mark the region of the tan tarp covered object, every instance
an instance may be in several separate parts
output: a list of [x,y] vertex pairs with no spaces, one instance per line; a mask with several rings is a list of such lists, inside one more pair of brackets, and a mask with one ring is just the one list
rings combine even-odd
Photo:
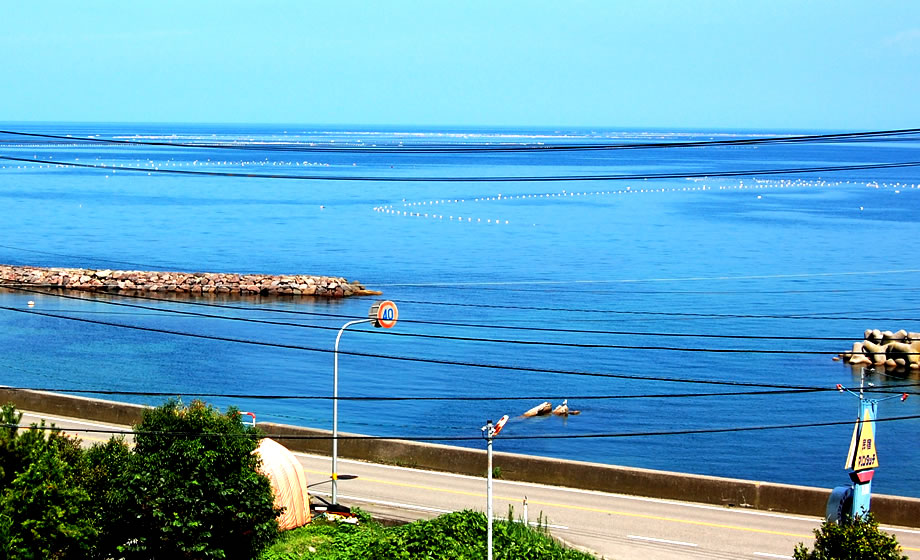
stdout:
[[302,526],[311,520],[309,497],[307,486],[307,478],[302,466],[295,456],[284,446],[269,438],[263,438],[255,453],[259,454],[262,460],[261,472],[269,478],[275,495],[275,506],[286,508],[278,519],[280,530],[287,530]]

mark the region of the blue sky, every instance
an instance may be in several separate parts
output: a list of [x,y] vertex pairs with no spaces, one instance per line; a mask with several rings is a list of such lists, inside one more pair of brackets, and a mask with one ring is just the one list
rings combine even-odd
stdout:
[[406,125],[649,127],[681,128],[876,129],[920,127],[920,2],[808,1],[554,1],[288,1],[96,1],[5,2],[0,11],[0,121],[214,122]]

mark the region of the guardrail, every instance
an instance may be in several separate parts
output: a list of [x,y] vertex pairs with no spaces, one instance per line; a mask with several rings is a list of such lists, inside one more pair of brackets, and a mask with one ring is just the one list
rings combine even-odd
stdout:
[[[662,471],[500,452],[495,452],[493,461],[501,470],[503,479],[616,493],[824,517],[829,489]],[[379,439],[341,439],[338,451],[341,457],[395,465],[478,476],[485,476],[487,459],[485,451],[430,443]],[[10,389],[0,386],[0,403],[11,402],[22,410],[117,424],[130,425],[140,421],[145,406],[60,394]],[[259,422],[259,429],[292,450],[323,455],[331,455],[331,439],[297,439],[304,436],[331,437],[331,431],[265,422]],[[920,498],[873,494],[872,509],[882,523],[920,528]]]

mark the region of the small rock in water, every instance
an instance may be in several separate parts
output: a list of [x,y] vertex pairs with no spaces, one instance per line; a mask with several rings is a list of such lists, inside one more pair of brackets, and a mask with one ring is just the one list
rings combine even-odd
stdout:
[[552,405],[548,402],[544,402],[532,408],[523,413],[523,417],[530,417],[549,414],[552,410]]

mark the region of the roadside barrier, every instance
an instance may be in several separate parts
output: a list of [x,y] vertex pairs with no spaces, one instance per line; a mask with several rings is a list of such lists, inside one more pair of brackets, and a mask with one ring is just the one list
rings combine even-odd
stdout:
[[[501,468],[502,479],[640,496],[823,517],[831,489],[820,488],[662,471],[500,452],[494,452],[494,464]],[[431,443],[381,439],[340,439],[338,451],[340,457],[408,467],[485,477],[487,466],[487,451]],[[124,425],[138,423],[145,406],[62,394],[10,389],[0,386],[0,404],[10,402],[21,410]],[[331,438],[331,431],[265,422],[259,422],[259,429],[293,451],[331,456],[331,439],[297,439],[305,437]],[[920,528],[920,499],[873,493],[872,510],[882,523]],[[339,433],[343,436],[359,435]]]

